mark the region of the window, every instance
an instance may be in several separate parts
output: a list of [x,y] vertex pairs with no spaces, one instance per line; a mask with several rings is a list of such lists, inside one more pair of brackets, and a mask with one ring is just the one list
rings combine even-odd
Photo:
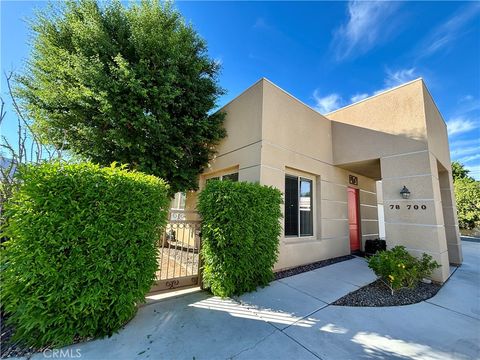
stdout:
[[239,175],[237,171],[236,173],[226,174],[227,175],[218,176],[207,179],[206,178],[206,182],[210,181],[211,180],[223,180],[238,181]]
[[222,176],[222,180],[230,180],[236,182],[238,181],[238,175],[239,175],[237,171],[236,173],[234,173]]
[[217,180],[221,180],[221,178],[219,177],[214,177],[206,179],[207,184],[209,181]]
[[285,236],[313,236],[313,184],[312,180],[296,176],[286,175],[285,178],[285,224],[284,228],[285,232]]
[[186,197],[186,193],[184,192],[177,192],[171,202],[171,209],[180,210],[184,210],[185,208]]
[[171,202],[170,213],[170,220],[185,220],[186,218],[185,214],[186,194],[185,192],[177,192]]

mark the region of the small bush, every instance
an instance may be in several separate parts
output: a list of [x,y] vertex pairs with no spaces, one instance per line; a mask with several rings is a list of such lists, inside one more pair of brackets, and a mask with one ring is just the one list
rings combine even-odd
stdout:
[[393,291],[405,287],[412,288],[416,286],[418,282],[425,278],[430,276],[434,270],[441,266],[429,255],[424,253],[421,259],[418,259],[408,253],[404,246],[397,246],[389,250],[380,252],[368,259],[368,265],[390,288],[393,295]]
[[15,339],[30,346],[61,346],[71,343],[76,339],[110,335],[132,318],[136,311],[136,303],[143,301],[154,280],[159,232],[165,224],[168,204],[168,187],[163,180],[137,172],[130,172],[118,167],[102,168],[91,163],[73,164],[45,163],[40,165],[27,167],[20,171],[20,187],[7,205],[8,224],[4,230],[9,238],[2,250],[2,282],[1,287],[2,305],[15,329]]
[[210,181],[200,195],[198,208],[202,218],[202,237],[203,279],[205,287],[210,289],[214,295],[225,297],[255,290],[257,286],[267,285],[273,278],[273,268],[278,256],[278,241],[281,229],[280,221],[281,213],[280,207],[282,200],[281,192],[274,188],[251,183],[224,181]]

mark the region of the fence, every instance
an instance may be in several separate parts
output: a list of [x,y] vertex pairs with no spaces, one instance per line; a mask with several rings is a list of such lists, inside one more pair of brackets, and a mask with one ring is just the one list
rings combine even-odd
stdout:
[[200,228],[201,222],[196,212],[175,210],[169,213],[169,220],[159,242],[158,269],[156,273],[156,283],[151,291],[157,291],[199,285],[200,259],[199,253],[201,245],[200,232]]

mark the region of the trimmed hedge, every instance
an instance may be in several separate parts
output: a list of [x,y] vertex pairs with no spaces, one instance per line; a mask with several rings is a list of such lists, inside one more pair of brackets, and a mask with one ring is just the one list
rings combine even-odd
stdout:
[[274,188],[251,183],[226,181],[209,181],[205,189],[200,193],[198,208],[199,212],[202,217],[202,239],[203,279],[205,287],[210,289],[213,294],[223,297],[237,295],[255,290],[259,286],[267,285],[273,278],[273,268],[278,256],[278,244],[281,227],[280,223],[282,196],[280,191]]
[[15,328],[14,339],[31,346],[61,346],[72,343],[76,339],[111,335],[133,317],[136,312],[136,304],[143,301],[153,282],[157,265],[157,243],[161,229],[165,225],[169,203],[168,186],[163,180],[137,172],[130,172],[114,165],[106,169],[90,163],[71,164],[45,163],[40,165],[26,167],[19,172],[21,186],[7,205],[8,224],[4,230],[9,238],[2,250],[2,279],[1,290],[3,310],[9,315],[8,320]]

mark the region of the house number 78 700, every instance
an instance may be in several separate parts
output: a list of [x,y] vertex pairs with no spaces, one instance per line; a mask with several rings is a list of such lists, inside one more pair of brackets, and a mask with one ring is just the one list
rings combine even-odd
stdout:
[[[404,206],[408,209],[406,210],[417,210],[421,209],[422,210],[426,210],[427,208],[427,206],[425,205],[412,205],[408,204],[410,205],[406,205]],[[397,210],[401,209],[401,205],[395,204],[397,205],[392,204],[391,206],[390,204],[390,209],[394,209]]]

